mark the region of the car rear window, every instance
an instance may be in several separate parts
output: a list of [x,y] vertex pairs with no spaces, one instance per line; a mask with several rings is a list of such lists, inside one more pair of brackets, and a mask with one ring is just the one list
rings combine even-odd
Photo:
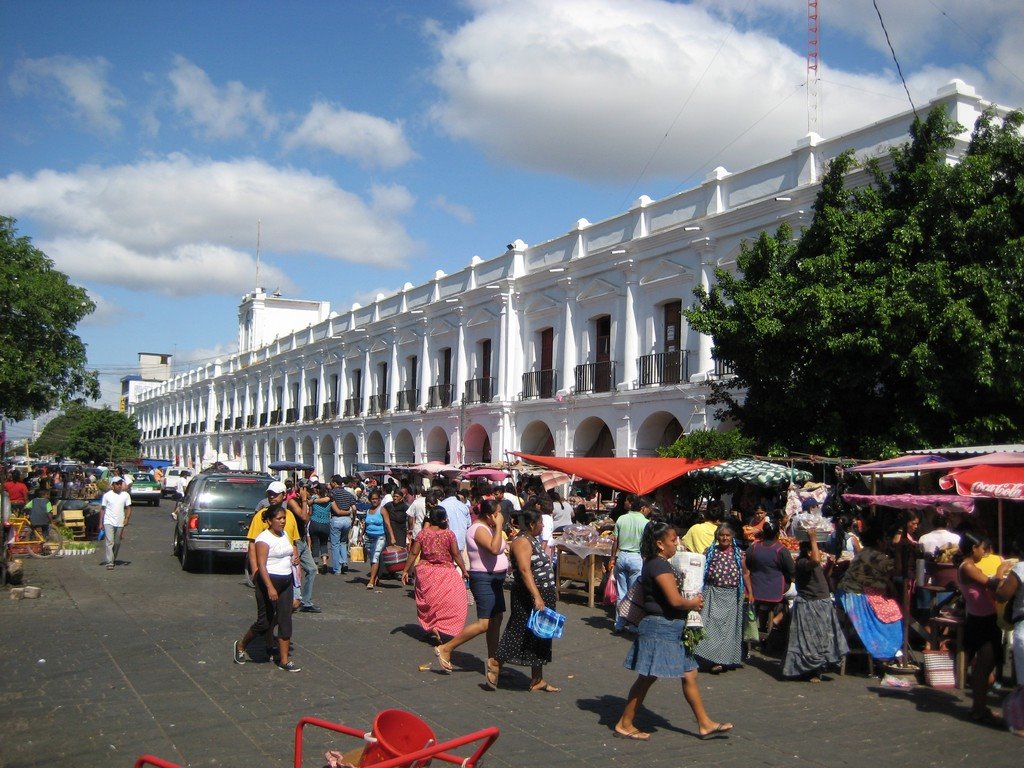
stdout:
[[267,483],[250,478],[227,478],[220,480],[212,480],[206,483],[198,497],[196,503],[197,508],[240,509],[254,511],[258,503],[264,498]]

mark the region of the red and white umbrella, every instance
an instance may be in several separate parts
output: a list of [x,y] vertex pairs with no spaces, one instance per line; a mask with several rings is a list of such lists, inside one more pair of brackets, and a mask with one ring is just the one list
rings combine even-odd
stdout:
[[979,465],[955,469],[938,480],[940,487],[947,490],[954,487],[961,496],[968,496],[976,498],[990,498],[998,500],[998,541],[1000,555],[1003,551],[1003,500],[1024,501],[1024,465],[999,465]]
[[574,476],[555,470],[544,470],[539,475],[542,485],[545,490],[549,490],[573,481]]
[[508,473],[499,469],[488,467],[481,467],[473,469],[467,470],[462,473],[462,478],[467,479],[485,479],[494,482],[499,482],[508,478]]

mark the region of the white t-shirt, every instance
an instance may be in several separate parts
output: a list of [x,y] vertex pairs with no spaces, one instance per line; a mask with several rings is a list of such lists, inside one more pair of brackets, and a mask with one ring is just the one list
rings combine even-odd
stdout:
[[417,496],[407,509],[407,515],[411,520],[411,535],[414,540],[421,531],[425,517],[426,511],[426,498],[422,494]]
[[572,524],[572,507],[564,501],[553,503],[553,524],[556,529],[565,526]]
[[269,530],[265,530],[258,535],[254,542],[267,544],[269,548],[267,563],[267,572],[272,575],[292,575],[292,569],[293,547],[289,538],[286,534],[276,535]]
[[131,506],[131,496],[125,491],[117,492],[109,490],[102,496],[101,505],[104,511],[103,520],[103,525],[110,525],[116,527],[123,527],[125,520],[125,511],[126,507]]
[[945,528],[940,528],[923,535],[919,538],[919,545],[924,553],[932,556],[936,555],[939,550],[951,545],[959,545],[961,537],[958,533],[949,530]]
[[549,514],[542,514],[542,520],[543,526],[541,534],[541,539],[545,546],[549,548],[553,547],[554,541],[553,531],[554,532],[553,516]]
[[126,472],[122,477],[123,477],[126,489],[130,489],[134,481],[134,476],[130,473]]

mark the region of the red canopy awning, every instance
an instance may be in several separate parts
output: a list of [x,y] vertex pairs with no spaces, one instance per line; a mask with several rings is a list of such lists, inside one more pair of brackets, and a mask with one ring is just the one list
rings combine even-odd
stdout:
[[955,486],[959,495],[972,497],[1017,500],[1024,500],[1024,466],[990,465],[980,465],[956,469],[938,480],[941,488],[948,489]]
[[693,470],[720,464],[722,460],[697,460],[674,458],[576,458],[541,456],[512,452],[526,461],[618,489],[641,495],[646,494]]

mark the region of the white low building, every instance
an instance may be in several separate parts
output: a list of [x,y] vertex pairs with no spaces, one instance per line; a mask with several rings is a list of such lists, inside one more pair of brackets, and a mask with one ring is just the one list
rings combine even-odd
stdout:
[[[312,464],[322,476],[349,471],[355,462],[498,462],[509,451],[575,456],[646,456],[692,429],[718,426],[706,403],[711,379],[729,374],[712,360],[712,340],[688,328],[680,310],[693,302],[693,286],[711,284],[715,267],[733,267],[741,245],[786,220],[797,230],[808,222],[821,177],[831,158],[850,148],[861,157],[884,157],[892,146],[909,141],[909,111],[830,140],[811,134],[800,139],[789,155],[735,174],[718,167],[699,187],[656,201],[643,196],[625,213],[593,224],[582,218],[569,233],[531,247],[517,240],[499,257],[474,261],[454,275],[438,272],[433,280],[338,314],[325,302],[286,299],[259,291],[243,296],[239,313],[239,353],[181,374],[141,394],[131,406],[142,432],[144,454],[197,465],[220,458],[257,470],[280,458]],[[924,111],[942,104],[966,129],[952,155],[960,153],[979,114],[989,105],[960,81],[952,81]]]

